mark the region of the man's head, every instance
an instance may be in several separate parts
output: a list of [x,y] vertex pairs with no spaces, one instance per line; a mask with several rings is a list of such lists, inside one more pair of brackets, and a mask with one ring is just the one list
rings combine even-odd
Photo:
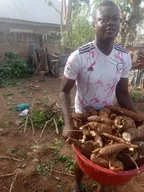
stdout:
[[111,1],[104,1],[104,2],[100,4],[94,12],[93,15],[93,26],[96,32],[96,36],[98,40],[110,40],[114,39],[117,35],[119,31],[120,25],[120,17],[119,10],[116,4],[115,4]]

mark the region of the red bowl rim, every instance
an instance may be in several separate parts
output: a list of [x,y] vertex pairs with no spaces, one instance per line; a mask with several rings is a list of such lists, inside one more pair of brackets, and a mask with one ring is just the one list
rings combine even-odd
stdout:
[[83,155],[77,147],[72,144],[72,146],[74,150],[77,155],[78,159],[80,157],[85,163],[86,161],[88,165],[94,169],[98,169],[96,170],[103,172],[107,174],[116,175],[122,176],[129,175],[129,176],[132,175],[136,175],[142,172],[144,172],[144,165],[143,165],[139,167],[139,171],[136,169],[125,171],[115,172],[111,170],[104,168],[96,164],[95,164]]

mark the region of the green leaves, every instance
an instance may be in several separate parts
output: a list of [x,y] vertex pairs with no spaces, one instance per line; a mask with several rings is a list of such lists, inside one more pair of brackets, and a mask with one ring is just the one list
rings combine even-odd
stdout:
[[88,19],[89,19],[89,17],[87,13],[83,13],[83,9],[79,9],[81,10],[78,12],[82,13],[80,14],[78,16],[76,11],[73,12],[72,19],[72,27],[71,31],[66,33],[65,38],[65,40],[68,46],[71,47],[76,48],[88,42],[93,40],[95,36],[94,30],[91,23]]
[[69,171],[73,171],[74,169],[74,165],[75,161],[71,159],[66,155],[61,153],[62,154],[59,154],[56,158],[57,161],[64,163],[67,168]]
[[45,164],[40,164],[36,166],[36,168],[37,172],[43,176],[48,176],[48,172],[47,167]]
[[16,79],[19,78],[24,77],[29,74],[28,66],[26,62],[24,62],[26,61],[20,58],[18,58],[18,54],[13,52],[7,52],[4,54],[4,58],[0,63],[0,85],[1,85],[5,84],[8,80],[12,79]]

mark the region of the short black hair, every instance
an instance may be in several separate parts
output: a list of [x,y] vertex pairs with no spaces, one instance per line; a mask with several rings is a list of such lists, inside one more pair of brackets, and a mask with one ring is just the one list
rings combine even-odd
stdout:
[[93,14],[92,15],[94,21],[95,19],[96,11],[101,7],[110,6],[114,6],[118,7],[113,1],[109,0],[104,0],[103,2],[99,4],[93,12]]
[[113,1],[109,0],[105,0],[96,7],[98,8],[104,6],[117,6]]

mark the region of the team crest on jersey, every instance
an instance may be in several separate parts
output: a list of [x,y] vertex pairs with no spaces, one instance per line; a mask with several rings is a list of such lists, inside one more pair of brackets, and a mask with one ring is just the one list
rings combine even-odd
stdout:
[[117,65],[117,69],[119,73],[122,73],[123,69],[124,68],[123,63],[118,63]]

